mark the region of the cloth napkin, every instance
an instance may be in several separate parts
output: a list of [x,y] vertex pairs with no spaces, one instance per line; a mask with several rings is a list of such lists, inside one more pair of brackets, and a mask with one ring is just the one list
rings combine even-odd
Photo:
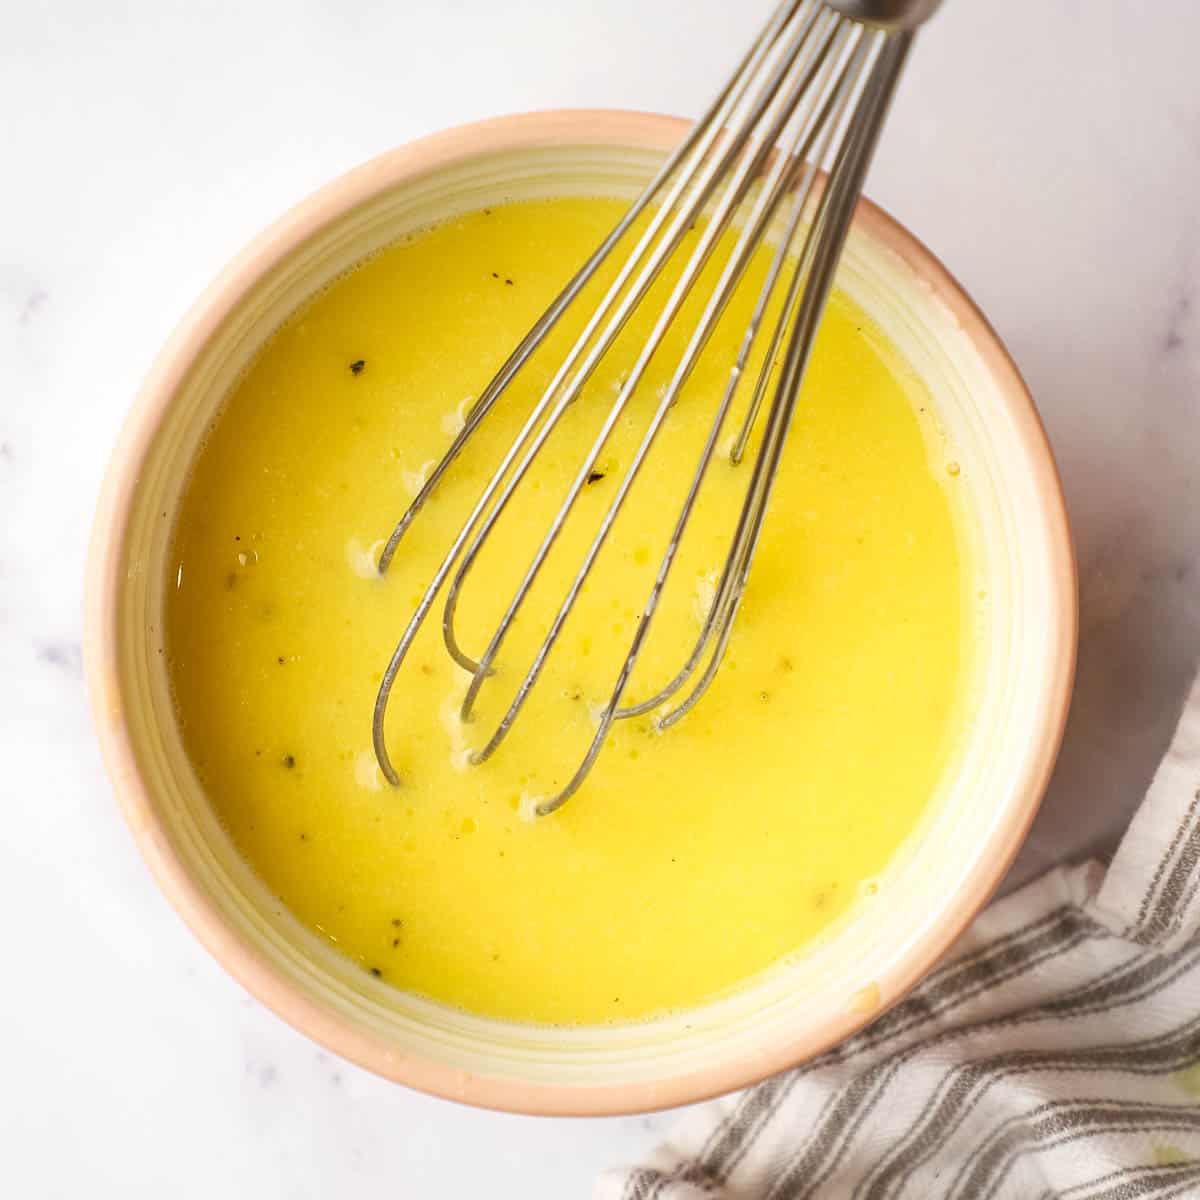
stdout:
[[596,1186],[596,1200],[944,1200],[1123,1200],[1200,1196],[1200,711],[1200,682],[1190,696],[1171,747],[1108,870],[1095,863],[1059,869],[988,909],[933,972],[907,998],[858,1035],[812,1062],[694,1111],[644,1166],[606,1173]]

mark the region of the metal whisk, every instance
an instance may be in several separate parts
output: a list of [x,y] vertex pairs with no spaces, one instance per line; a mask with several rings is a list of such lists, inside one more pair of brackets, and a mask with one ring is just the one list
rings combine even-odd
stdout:
[[[671,727],[695,707],[721,666],[746,584],[810,352],[866,172],[916,28],[936,7],[939,0],[784,0],[725,87],[632,207],[523,339],[466,415],[465,423],[385,543],[377,569],[386,574],[406,531],[505,390],[640,216],[649,221],[477,500],[430,582],[385,669],[374,709],[373,743],[381,771],[394,786],[400,782],[385,741],[385,716],[395,680],[421,626],[448,579],[442,619],[444,646],[471,678],[460,715],[468,720],[501,646],[633,393],[722,236],[732,225],[737,239],[599,527],[506,713],[472,762],[481,762],[498,750],[534,686],[667,416],[760,243],[781,213],[784,229],[659,569],[586,755],[564,788],[536,805],[537,815],[551,814],[581,787],[615,722],[672,705],[657,719],[660,730]],[[459,596],[484,543],[565,410],[574,402],[685,237],[699,220],[697,241],[600,428],[502,618],[478,659],[462,649],[454,623]],[[621,707],[624,695],[773,297],[783,287],[783,302],[729,455],[741,463],[772,379],[777,378],[724,567],[698,636],[679,672],[652,697]]]

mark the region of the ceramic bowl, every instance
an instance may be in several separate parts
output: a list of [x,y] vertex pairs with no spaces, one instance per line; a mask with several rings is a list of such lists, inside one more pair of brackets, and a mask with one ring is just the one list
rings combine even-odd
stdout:
[[1034,405],[1011,359],[978,310],[933,255],[879,208],[861,203],[843,262],[839,283],[869,313],[926,385],[965,487],[964,537],[970,540],[980,601],[968,731],[924,822],[888,870],[887,904],[862,904],[818,945],[718,1002],[671,1018],[621,1026],[557,1029],[483,1020],[399,992],[361,972],[291,917],[241,860],[208,806],[186,758],[174,720],[162,650],[164,565],[175,508],[205,426],[244,365],[285,317],[331,278],[403,233],[448,215],[512,197],[574,194],[633,196],[686,127],[679,119],[625,112],[575,111],[508,117],[443,132],[385,154],[322,189],[261,235],[203,295],[158,357],[124,428],[98,506],[87,585],[85,654],[95,720],[115,791],[141,851],[168,897],[199,939],[248,990],[315,1041],[383,1076],[448,1098],[509,1110],[567,1115],[631,1112],[693,1101],[749,1083],[827,1050],[902,996],[942,955],[1002,878],[1033,817],[1055,758],[1068,704],[1076,635],[1074,564],[1059,481]]

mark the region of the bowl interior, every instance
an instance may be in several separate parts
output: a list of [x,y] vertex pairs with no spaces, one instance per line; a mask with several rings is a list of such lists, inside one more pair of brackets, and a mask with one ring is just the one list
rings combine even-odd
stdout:
[[844,1037],[910,983],[994,885],[1031,817],[1058,738],[1073,640],[1069,555],[1053,467],[1019,379],[993,337],[944,273],[878,210],[861,207],[838,282],[875,321],[925,383],[945,434],[930,454],[961,465],[961,526],[974,563],[968,602],[978,621],[968,729],[925,821],[869,897],[819,944],[739,991],[699,1010],[635,1025],[569,1029],[529,1027],[476,1018],[403,994],[367,976],[294,920],[240,859],[199,789],[175,727],[162,650],[164,567],[173,516],[194,453],[217,407],[248,360],[288,314],[332,278],[403,233],[461,211],[514,198],[575,194],[633,196],[662,159],[661,151],[631,126],[624,138],[557,142],[522,137],[480,139],[471,154],[364,168],[337,195],[320,197],[284,221],[207,297],[166,355],[127,434],[92,584],[103,591],[92,678],[110,766],[144,852],[190,925],[246,985],[304,1031],[372,1069],[438,1093],[502,1107],[541,1111],[627,1111],[691,1099],[756,1079]]

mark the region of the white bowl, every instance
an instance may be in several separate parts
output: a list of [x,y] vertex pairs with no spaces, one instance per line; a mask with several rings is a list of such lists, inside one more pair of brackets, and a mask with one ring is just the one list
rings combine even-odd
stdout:
[[197,784],[177,731],[161,649],[165,554],[179,496],[205,426],[241,369],[286,317],[333,276],[409,229],[505,198],[574,194],[633,195],[685,129],[684,122],[647,114],[588,111],[509,117],[448,131],[390,152],[326,187],[266,231],[206,292],[162,351],[127,422],[99,503],[88,578],[85,653],[94,712],[111,777],[136,841],[167,895],[203,943],[255,995],[316,1041],[382,1075],[440,1095],[486,1106],[540,1113],[617,1113],[680,1104],[744,1085],[824,1051],[894,1002],[936,961],[997,885],[1029,826],[1051,771],[1067,711],[1076,637],[1074,564],[1059,482],[1038,417],[1018,372],[983,317],[936,259],[893,220],[867,202],[859,206],[839,281],[923,378],[962,473],[980,604],[969,729],[924,822],[887,871],[888,904],[861,904],[816,946],[718,1002],[668,1018],[621,1026],[566,1029],[525,1026],[474,1017],[402,993],[364,975],[285,911],[235,851]]

